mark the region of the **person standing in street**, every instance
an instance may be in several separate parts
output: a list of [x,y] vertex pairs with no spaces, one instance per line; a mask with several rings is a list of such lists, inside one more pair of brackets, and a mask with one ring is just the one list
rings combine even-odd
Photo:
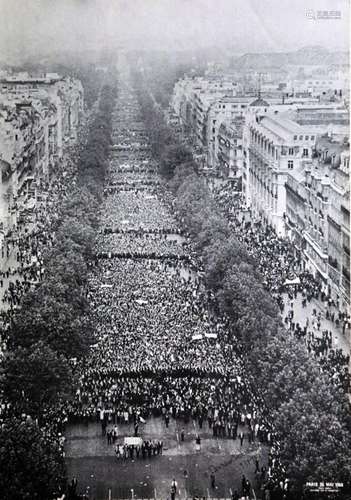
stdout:
[[240,444],[241,448],[243,446],[244,436],[243,432],[241,431],[239,435],[240,440]]
[[171,484],[171,500],[175,500],[175,497],[177,492],[177,488],[178,486],[176,481],[174,477]]
[[183,427],[180,434],[181,442],[184,442],[185,438],[185,431]]
[[216,480],[214,471],[211,471],[210,478],[211,488],[214,489],[216,488]]

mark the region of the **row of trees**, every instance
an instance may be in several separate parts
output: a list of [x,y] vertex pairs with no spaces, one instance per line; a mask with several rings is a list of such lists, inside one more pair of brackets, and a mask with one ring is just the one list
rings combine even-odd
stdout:
[[86,145],[81,152],[78,163],[78,177],[74,188],[67,186],[60,206],[51,230],[55,236],[55,244],[44,254],[45,279],[24,297],[20,311],[14,316],[10,336],[11,348],[31,348],[37,341],[42,341],[59,354],[64,354],[67,358],[84,356],[91,339],[92,328],[89,320],[86,288],[88,273],[88,263],[93,254],[94,238],[98,223],[99,205],[102,198],[102,188],[107,169],[111,134],[111,113],[115,97],[113,88],[105,85],[101,92],[98,110],[90,128]]
[[134,82],[136,86],[138,98],[141,108],[142,115],[147,127],[152,152],[155,158],[159,159],[160,173],[165,179],[170,180],[176,175],[179,177],[183,170],[186,174],[191,169],[196,169],[196,165],[193,161],[192,154],[187,146],[175,140],[174,134],[172,130],[165,121],[164,114],[162,109],[155,100],[153,95],[146,86],[139,73],[135,71],[133,75]]
[[[208,67],[207,63],[212,60],[207,51],[196,51],[192,52],[188,50],[184,51],[176,51],[172,53],[166,53],[162,51],[138,52],[131,54],[131,66],[137,66],[141,58],[142,59],[143,73],[143,77],[156,100],[162,107],[166,108],[169,104],[173,91],[175,82],[186,75],[193,76],[202,76]],[[153,77],[157,73],[157,78]]]
[[196,242],[204,267],[206,284],[215,293],[220,311],[230,318],[232,335],[240,339],[247,363],[248,371],[252,376],[256,388],[270,414],[280,446],[280,459],[287,476],[300,487],[308,480],[349,481],[351,470],[351,443],[349,406],[342,388],[335,385],[327,373],[323,372],[317,360],[310,357],[306,348],[289,335],[282,324],[277,306],[263,286],[262,279],[255,262],[246,249],[229,230],[226,221],[213,205],[213,201],[202,179],[196,174],[191,174],[175,190],[177,208]]
[[93,254],[94,237],[98,225],[99,207],[103,194],[103,183],[107,171],[112,129],[112,115],[116,94],[115,84],[106,83],[100,90],[98,105],[88,132],[86,143],[81,146],[77,161],[77,175],[68,176],[55,211],[51,227],[45,229],[54,235],[54,244],[44,252],[43,258],[45,271],[43,280],[23,297],[20,310],[13,316],[9,336],[9,349],[1,363],[0,380],[1,398],[7,404],[0,436],[0,490],[4,499],[35,498],[46,500],[64,488],[65,478],[64,460],[59,450],[56,423],[60,421],[59,405],[73,396],[75,388],[75,378],[72,372],[73,360],[84,357],[93,338],[93,326],[90,319],[87,297],[87,283],[90,260]]
[[344,393],[322,370],[318,362],[309,356],[305,346],[296,342],[284,328],[277,306],[265,288],[257,264],[245,247],[230,230],[227,221],[217,208],[205,182],[199,175],[187,149],[164,123],[162,112],[153,105],[153,100],[142,80],[135,77],[144,118],[148,126],[150,139],[153,150],[160,162],[160,171],[175,196],[177,210],[196,243],[204,267],[206,286],[214,292],[220,311],[229,317],[232,335],[240,339],[248,370],[257,392],[262,398],[272,420],[280,450],[280,460],[286,475],[299,489],[308,480],[338,480],[349,482],[351,475],[351,428],[349,406]]

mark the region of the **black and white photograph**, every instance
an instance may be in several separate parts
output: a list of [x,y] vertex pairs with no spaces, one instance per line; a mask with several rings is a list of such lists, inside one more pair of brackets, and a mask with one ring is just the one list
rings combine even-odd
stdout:
[[0,500],[351,500],[350,140],[350,0],[0,0]]

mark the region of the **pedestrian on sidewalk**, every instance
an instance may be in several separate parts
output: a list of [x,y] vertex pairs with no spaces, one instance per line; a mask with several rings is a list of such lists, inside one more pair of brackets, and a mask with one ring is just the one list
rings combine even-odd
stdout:
[[195,444],[196,452],[200,452],[201,450],[201,439],[199,435],[198,434],[196,435]]
[[177,488],[178,486],[176,481],[174,477],[171,484],[171,500],[175,500],[175,497],[177,492]]
[[217,488],[216,487],[216,480],[214,471],[211,471],[210,477],[211,487],[213,489]]
[[244,436],[243,432],[241,431],[239,435],[240,440],[240,444],[241,448],[243,446]]

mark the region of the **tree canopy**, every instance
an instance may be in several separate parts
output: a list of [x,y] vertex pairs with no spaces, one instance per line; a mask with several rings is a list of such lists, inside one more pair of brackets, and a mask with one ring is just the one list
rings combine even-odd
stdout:
[[171,147],[169,143],[169,135],[164,132],[166,125],[160,110],[152,101],[149,88],[138,74],[135,78],[144,118],[151,126],[149,132],[151,142],[159,140],[156,149],[160,164],[160,172],[175,197],[175,207],[196,245],[204,271],[206,285],[215,295],[219,310],[229,317],[234,344],[239,346],[255,388],[272,423],[275,439],[279,446],[279,456],[284,474],[300,489],[305,481],[335,480],[350,481],[351,444],[350,406],[343,391],[323,371],[317,360],[310,357],[305,346],[296,343],[296,339],[291,338],[282,323],[278,307],[265,287],[256,262],[232,231],[227,220],[218,209],[204,180],[198,173],[196,166],[177,135],[173,132]]
[[88,271],[92,261],[95,235],[98,224],[99,206],[102,200],[104,179],[108,168],[108,158],[111,142],[111,120],[117,88],[110,83],[109,75],[105,75],[107,82],[102,87],[98,81],[99,93],[90,97],[97,101],[92,110],[90,124],[86,140],[81,143],[76,168],[76,176],[65,185],[64,193],[56,207],[55,217],[50,226],[44,229],[52,234],[52,245],[42,249],[44,275],[22,298],[19,310],[13,314],[9,334],[8,350],[1,364],[0,379],[0,393],[6,409],[2,416],[0,432],[0,486],[1,498],[5,500],[17,500],[30,499],[47,500],[64,491],[65,475],[64,461],[57,433],[62,416],[60,409],[62,402],[71,396],[75,389],[75,377],[72,373],[72,358],[80,359],[84,357],[93,338],[92,322],[87,297]]
[[70,394],[72,387],[72,373],[69,364],[63,355],[59,355],[43,342],[39,342],[27,349],[21,347],[6,353],[1,365],[0,372],[0,386],[2,397],[14,407],[17,408],[19,413],[27,413],[39,416],[44,406],[54,405],[62,398],[67,398]]
[[6,500],[46,500],[54,498],[63,492],[65,487],[65,465],[58,441],[48,434],[44,429],[40,429],[32,420],[12,418],[5,421],[0,427],[0,483],[1,499]]

